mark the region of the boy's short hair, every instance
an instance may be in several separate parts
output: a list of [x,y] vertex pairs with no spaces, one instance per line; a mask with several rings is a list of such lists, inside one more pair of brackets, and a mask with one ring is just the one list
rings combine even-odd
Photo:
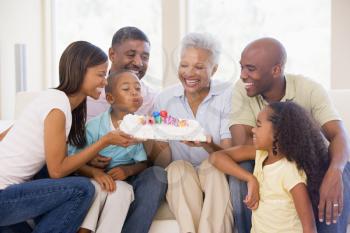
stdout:
[[109,75],[107,77],[107,85],[105,87],[105,93],[112,93],[115,86],[115,83],[120,76],[124,73],[130,73],[134,75],[133,71],[126,69],[121,69],[121,70],[114,72],[109,73]]
[[120,29],[116,32],[115,33],[112,39],[112,47],[117,44],[121,44],[123,42],[127,40],[139,40],[147,42],[149,44],[150,44],[149,40],[145,33],[139,29],[135,27],[133,27],[127,26],[129,27],[124,27]]

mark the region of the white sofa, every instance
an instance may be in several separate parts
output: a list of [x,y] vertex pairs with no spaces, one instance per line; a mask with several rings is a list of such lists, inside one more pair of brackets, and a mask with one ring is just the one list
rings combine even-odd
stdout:
[[[163,232],[172,233],[180,233],[179,227],[173,215],[169,209],[168,205],[164,202],[159,209],[157,213],[150,229],[149,233],[165,233]],[[335,107],[342,118],[347,132],[350,132],[350,110],[346,103],[350,98],[350,89],[348,90],[330,90],[329,94],[334,103]],[[32,100],[37,94],[36,92],[22,92],[17,94],[16,99],[15,116],[18,116],[20,112],[26,104]],[[7,125],[11,123],[10,121],[0,121],[0,132],[5,129]],[[348,227],[348,233],[350,233],[350,227]]]

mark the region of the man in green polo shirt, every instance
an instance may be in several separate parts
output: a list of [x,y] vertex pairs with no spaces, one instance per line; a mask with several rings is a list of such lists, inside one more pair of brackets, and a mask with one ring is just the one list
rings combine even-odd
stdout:
[[[325,89],[318,83],[299,75],[288,75],[283,72],[287,57],[286,51],[280,42],[272,38],[262,38],[248,44],[241,54],[241,79],[237,81],[233,94],[231,122],[230,129],[234,145],[252,144],[252,134],[251,129],[256,126],[256,118],[261,109],[270,103],[278,101],[293,101],[307,109],[322,128],[322,132],[329,142],[329,148],[331,159],[331,164],[323,180],[320,190],[320,197],[317,227],[319,233],[333,232],[340,233],[345,233],[350,209],[350,165],[348,161],[350,143],[348,139],[342,122],[334,109]],[[243,200],[247,193],[246,185],[235,178],[230,176],[229,181],[236,225],[239,233],[246,233],[250,232],[251,212],[243,205]],[[253,171],[253,163],[245,162],[240,165],[250,171]]]

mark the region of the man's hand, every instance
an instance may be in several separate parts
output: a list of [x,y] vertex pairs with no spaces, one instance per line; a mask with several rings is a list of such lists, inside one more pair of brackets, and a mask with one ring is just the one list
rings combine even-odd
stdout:
[[130,175],[128,174],[130,174],[127,168],[122,166],[113,168],[109,171],[108,170],[108,175],[110,175],[113,179],[114,180],[122,180],[122,181],[127,179]]
[[104,169],[109,164],[111,159],[110,157],[106,157],[98,154],[96,157],[91,160],[88,164],[92,166],[97,168],[101,168]]
[[[320,200],[318,208],[319,212],[318,214],[320,223],[326,220],[326,224],[328,225],[332,223],[336,223],[337,219],[340,215],[343,209],[343,187],[342,172],[338,169],[333,168],[329,168],[325,175],[320,188]],[[323,215],[326,214],[326,216]]]
[[244,200],[243,201],[247,206],[249,209],[254,210],[258,208],[260,196],[259,198],[259,184],[257,180],[253,175],[252,177],[247,183],[248,193]]
[[99,169],[94,169],[93,174],[93,179],[100,185],[102,189],[108,192],[114,192],[116,189],[116,184],[112,177],[111,176],[107,174],[103,171]]

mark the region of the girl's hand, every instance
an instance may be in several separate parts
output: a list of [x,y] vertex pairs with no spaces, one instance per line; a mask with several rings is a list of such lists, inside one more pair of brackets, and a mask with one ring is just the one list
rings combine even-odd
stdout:
[[112,168],[109,172],[108,170],[108,175],[112,178],[114,179],[112,180],[121,180],[121,181],[125,180],[129,177],[129,173],[127,168],[121,166],[119,167]]
[[134,138],[130,135],[125,133],[118,129],[110,132],[106,135],[103,137],[106,137],[107,143],[110,145],[115,145],[123,147],[127,147],[134,144],[140,143],[141,141]]
[[260,200],[259,193],[259,184],[255,176],[251,176],[253,177],[247,182],[248,193],[243,202],[246,204],[249,209],[254,210],[258,208],[259,200]]
[[107,174],[103,171],[99,169],[94,169],[93,174],[93,179],[100,185],[102,189],[108,192],[114,192],[116,189],[116,184],[112,177],[111,176]]

